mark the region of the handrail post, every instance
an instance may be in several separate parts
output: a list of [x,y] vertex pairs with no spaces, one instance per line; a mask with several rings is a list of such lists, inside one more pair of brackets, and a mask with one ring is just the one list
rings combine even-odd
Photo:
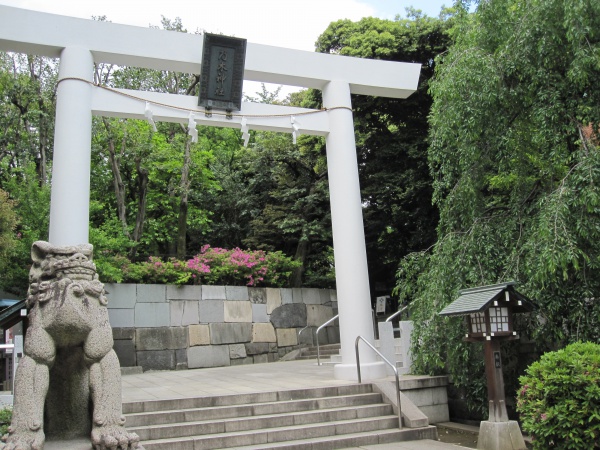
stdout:
[[405,306],[390,316],[385,320],[385,322],[389,322],[392,319],[400,314],[408,308],[408,305]]
[[310,326],[308,325],[299,330],[297,338],[298,340],[298,344],[300,344],[300,337],[303,332]]
[[319,332],[325,327],[338,318],[339,318],[339,314],[338,314],[327,321],[319,327],[317,329],[316,334],[317,354],[318,366],[322,365],[321,364],[320,359],[320,351],[319,336]]
[[401,404],[400,387],[398,371],[396,367],[391,362],[372,345],[361,336],[359,334],[355,341],[355,348],[357,368],[358,382],[362,383],[361,371],[360,367],[359,344],[361,340],[377,354],[381,357],[384,362],[391,366],[394,372],[395,376],[396,385],[397,401],[398,408],[399,428],[402,428],[402,419]]

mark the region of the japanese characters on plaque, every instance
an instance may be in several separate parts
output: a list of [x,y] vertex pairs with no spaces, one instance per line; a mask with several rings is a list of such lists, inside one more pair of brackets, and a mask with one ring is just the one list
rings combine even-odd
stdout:
[[246,39],[235,38],[219,35],[205,34],[200,85],[199,106],[203,106],[208,111],[215,109],[220,109],[228,112],[241,110],[241,105],[246,44]]

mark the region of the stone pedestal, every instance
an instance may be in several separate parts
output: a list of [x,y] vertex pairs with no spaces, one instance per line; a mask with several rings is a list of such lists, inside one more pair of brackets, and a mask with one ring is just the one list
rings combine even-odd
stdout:
[[485,421],[481,421],[480,430],[478,438],[477,449],[484,450],[526,450],[526,446],[519,426],[516,421],[495,422]]

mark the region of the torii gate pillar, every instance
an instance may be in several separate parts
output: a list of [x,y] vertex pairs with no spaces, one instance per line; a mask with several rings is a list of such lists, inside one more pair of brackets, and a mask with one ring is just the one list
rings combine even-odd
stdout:
[[[49,242],[57,246],[76,245],[89,242],[89,215],[91,156],[92,102],[92,86],[79,80],[65,80],[58,84],[55,125],[54,153],[52,175],[49,235]],[[59,71],[59,79],[76,78],[92,81],[93,69],[93,59],[90,50],[78,47],[67,47],[62,50]]]
[[[325,108],[346,107],[329,111],[330,131],[326,140],[332,226],[339,318],[342,363],[334,366],[334,375],[336,379],[353,380],[357,378],[356,358],[353,344],[357,336],[361,336],[373,344],[374,334],[372,317],[361,199],[350,91],[348,82],[333,80],[323,87],[323,103]],[[361,371],[367,379],[384,378],[386,374],[384,363],[376,361],[373,352],[367,352],[361,358]]]

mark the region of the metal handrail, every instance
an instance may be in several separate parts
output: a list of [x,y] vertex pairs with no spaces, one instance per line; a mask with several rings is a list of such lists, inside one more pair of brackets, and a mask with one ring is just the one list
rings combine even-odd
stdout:
[[385,322],[389,322],[390,321],[394,318],[400,314],[408,308],[408,305],[405,306],[390,316],[385,320]]
[[300,341],[300,337],[303,331],[305,331],[308,327],[309,329],[309,325],[306,326],[299,330],[297,338],[298,340],[298,344]]
[[317,354],[318,365],[320,366],[321,365],[320,358],[320,351],[319,336],[319,332],[325,327],[331,323],[335,320],[339,318],[339,314],[338,314],[327,321],[319,327],[317,329],[316,334]]
[[382,358],[384,362],[388,364],[393,370],[395,375],[398,408],[399,428],[402,428],[402,420],[401,405],[400,388],[398,371],[395,365],[393,364],[371,344],[360,335],[355,339],[355,347],[356,359],[358,378],[358,382],[362,383],[360,364],[359,349],[359,341],[362,340],[366,344],[378,355]]

